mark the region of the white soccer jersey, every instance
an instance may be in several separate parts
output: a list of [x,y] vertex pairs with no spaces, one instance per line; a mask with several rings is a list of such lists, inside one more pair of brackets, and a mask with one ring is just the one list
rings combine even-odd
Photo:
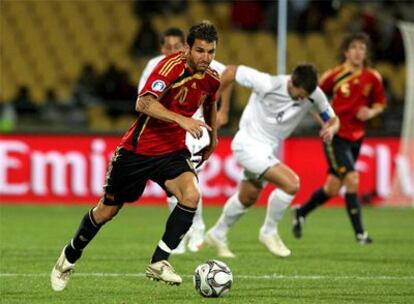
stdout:
[[319,87],[305,100],[299,101],[292,99],[288,92],[288,85],[289,75],[282,75],[274,76],[260,72],[252,68],[241,65],[237,68],[236,75],[236,82],[241,85],[253,89],[248,102],[243,112],[239,126],[241,132],[250,137],[267,144],[273,145],[289,136],[307,113],[313,108],[319,113],[328,113],[333,116],[333,111],[325,95]]

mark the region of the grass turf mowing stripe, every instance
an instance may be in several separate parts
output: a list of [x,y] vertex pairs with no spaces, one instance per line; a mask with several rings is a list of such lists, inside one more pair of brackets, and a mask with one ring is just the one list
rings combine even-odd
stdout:
[[[284,275],[272,274],[270,275],[239,275],[234,277],[237,279],[270,280],[286,279],[295,280],[349,280],[353,279],[362,280],[414,280],[414,276],[341,276],[319,275]],[[145,277],[145,273],[76,273],[76,276],[83,277]],[[50,273],[0,273],[0,277],[45,277],[50,276]],[[186,277],[192,277],[192,275],[180,275]]]

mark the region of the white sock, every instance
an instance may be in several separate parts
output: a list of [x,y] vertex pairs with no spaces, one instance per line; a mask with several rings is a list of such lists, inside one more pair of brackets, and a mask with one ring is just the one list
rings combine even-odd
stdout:
[[177,198],[174,196],[171,196],[167,197],[168,206],[171,213],[173,211],[176,206],[178,202]]
[[247,210],[247,209],[240,201],[238,197],[239,193],[237,193],[230,197],[227,201],[223,209],[222,214],[219,219],[215,225],[212,229],[214,236],[222,240],[225,240],[227,235],[228,231],[235,223]]
[[200,230],[205,230],[205,224],[202,215],[202,201],[201,196],[193,219],[193,224],[191,228],[193,229]]
[[277,225],[282,218],[291,202],[295,196],[287,193],[279,189],[275,189],[269,196],[268,200],[266,217],[263,225],[260,230],[261,234],[272,235],[277,234]]

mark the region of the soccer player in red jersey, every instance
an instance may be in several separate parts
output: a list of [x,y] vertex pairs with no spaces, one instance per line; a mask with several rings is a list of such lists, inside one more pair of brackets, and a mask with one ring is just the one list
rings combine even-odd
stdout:
[[340,188],[344,185],[346,189],[345,199],[347,212],[351,221],[357,242],[361,244],[370,244],[372,240],[364,229],[361,218],[361,209],[357,195],[359,184],[359,176],[354,167],[359,154],[364,135],[365,122],[383,112],[386,100],[381,77],[378,72],[367,67],[369,56],[370,38],[364,33],[356,33],[348,36],[344,39],[341,49],[342,64],[326,72],[320,79],[320,86],[325,93],[332,96],[332,106],[340,121],[340,128],[332,143],[324,143],[325,154],[329,165],[328,175],[324,186],[314,192],[306,203],[300,207],[293,207],[293,233],[296,238],[301,237],[305,217],[313,210],[338,194]]
[[[138,113],[137,119],[125,134],[110,163],[104,188],[104,194],[99,203],[84,216],[75,235],[65,247],[51,273],[52,290],[61,291],[66,287],[76,262],[80,257],[83,250],[94,237],[102,226],[116,215],[125,203],[133,202],[139,199],[143,192],[147,181],[152,180],[159,184],[165,191],[174,195],[180,201],[169,216],[164,233],[156,248],[146,271],[146,276],[151,279],[163,281],[170,284],[179,284],[183,281],[168,261],[171,251],[175,249],[192,224],[193,219],[200,196],[196,173],[190,159],[190,154],[185,143],[186,131],[196,138],[201,138],[204,126],[210,133],[210,144],[201,151],[201,162],[207,159],[212,153],[217,143],[216,124],[216,94],[220,84],[217,73],[208,66],[214,58],[218,39],[216,28],[209,23],[201,23],[190,28],[187,38],[188,49],[184,52],[180,52],[167,56],[156,66],[138,96],[135,108]],[[205,122],[190,118],[202,104]]]

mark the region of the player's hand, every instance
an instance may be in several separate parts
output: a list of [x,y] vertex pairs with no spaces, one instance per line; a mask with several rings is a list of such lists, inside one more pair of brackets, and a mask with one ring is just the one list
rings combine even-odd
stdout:
[[361,106],[363,107],[360,107],[356,115],[356,118],[362,121],[366,121],[372,118],[372,111],[369,107],[365,106]]
[[215,140],[211,140],[210,145],[207,146],[198,152],[193,155],[200,157],[200,159],[197,165],[196,164],[196,169],[200,167],[211,155],[215,149],[218,143],[218,139],[213,139]]
[[218,111],[217,114],[216,121],[217,129],[218,129],[226,125],[228,125],[227,124],[229,120],[228,113],[224,113],[223,111]]
[[203,136],[203,131],[202,127],[205,127],[207,130],[212,131],[211,127],[207,125],[204,121],[185,117],[184,116],[177,122],[179,126],[191,134],[191,136],[197,139],[199,139]]
[[326,126],[323,126],[319,133],[320,137],[322,138],[324,142],[328,143],[332,142],[333,136],[334,138],[335,130],[332,126],[324,125]]

